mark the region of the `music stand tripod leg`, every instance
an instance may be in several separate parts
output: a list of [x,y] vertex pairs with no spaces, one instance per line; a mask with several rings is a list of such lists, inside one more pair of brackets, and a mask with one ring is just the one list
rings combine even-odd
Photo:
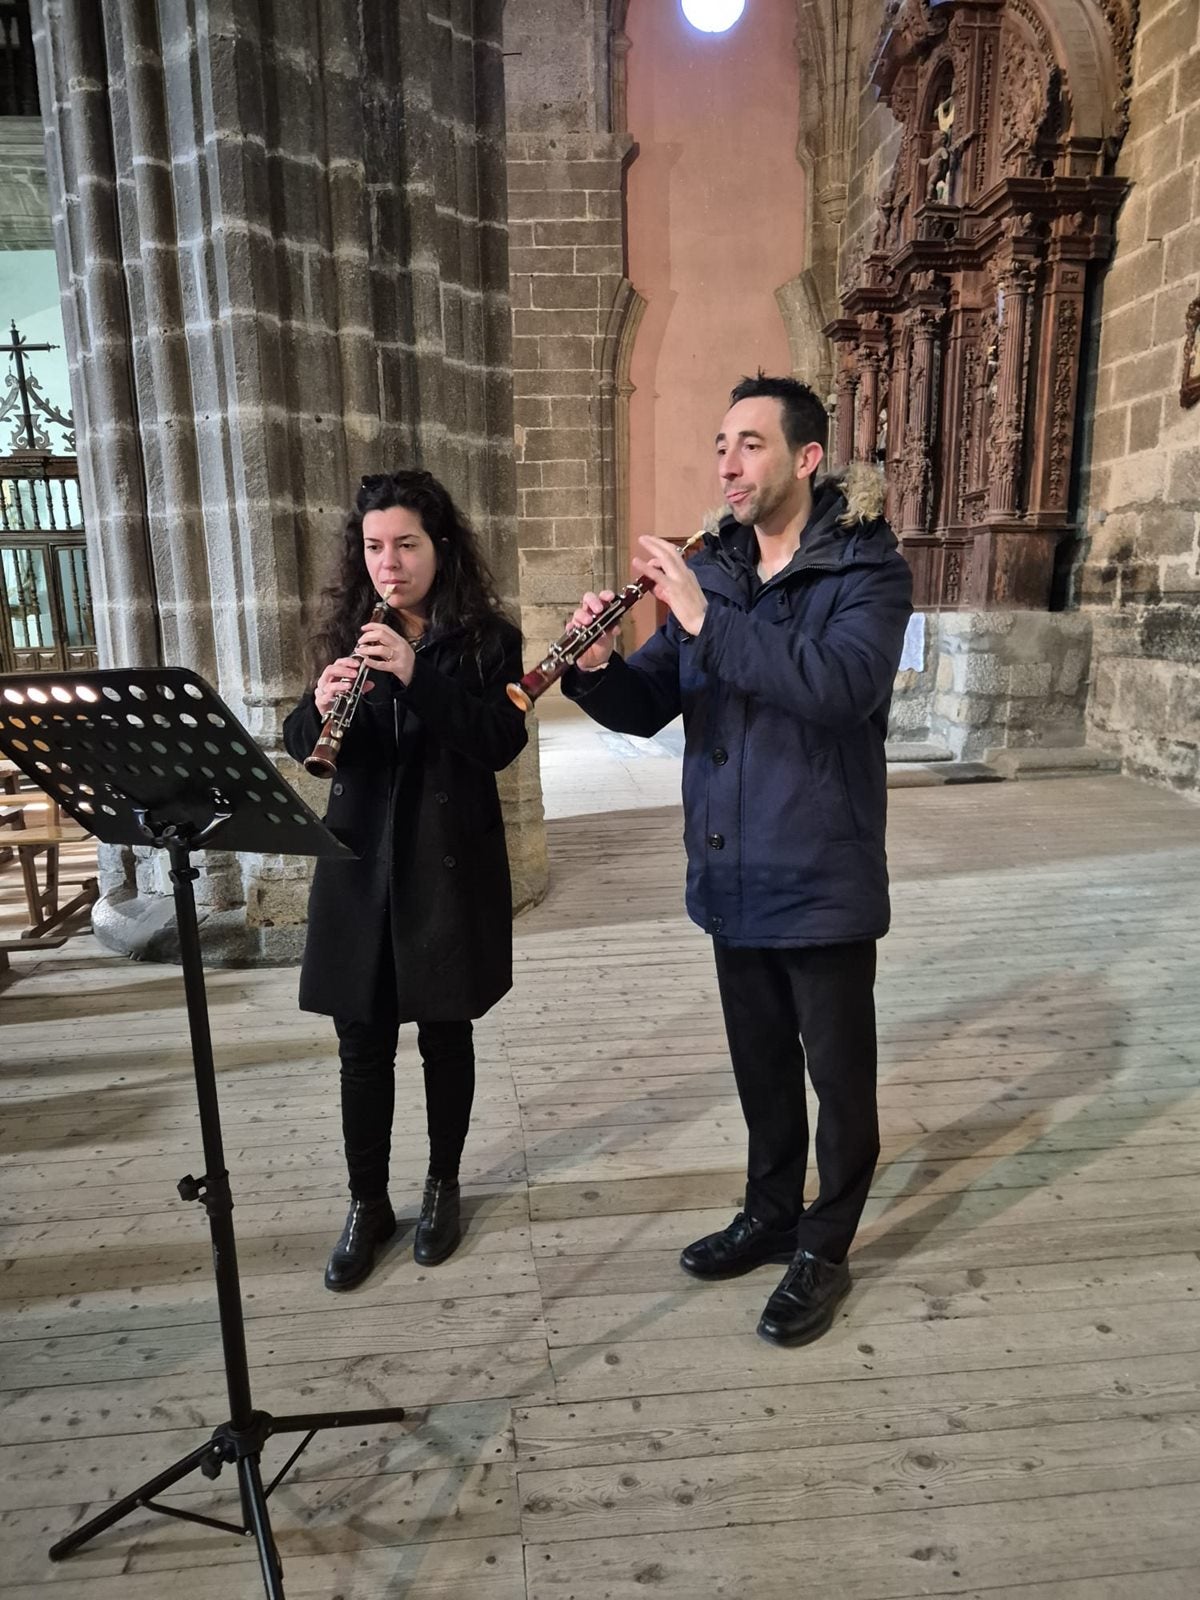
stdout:
[[[193,884],[198,872],[191,864],[188,844],[176,838],[165,840],[169,852],[205,1162],[205,1176],[179,1180],[180,1197],[201,1202],[207,1214],[211,1236],[230,1417],[204,1444],[58,1542],[50,1550],[51,1559],[60,1560],[133,1511],[145,1508],[255,1537],[267,1600],[284,1600],[281,1561],[273,1535],[261,1473],[260,1455],[266,1440],[274,1434],[303,1433],[307,1435],[270,1486],[277,1486],[317,1430],[396,1422],[406,1415],[400,1406],[276,1416],[253,1408],[232,1214],[233,1202],[225,1164]],[[212,1479],[230,1463],[236,1463],[243,1516],[242,1527],[150,1502],[196,1468]]]
[[174,1508],[149,1505],[153,1498],[197,1468],[214,1479],[226,1463],[237,1462],[244,1526],[216,1522],[220,1526],[255,1536],[268,1600],[283,1600],[282,1569],[270,1524],[259,1464],[261,1449],[273,1430],[271,1417],[253,1409],[245,1339],[229,1179],[225,1164],[193,884],[199,872],[191,865],[188,844],[176,837],[165,840],[169,853],[206,1172],[199,1180],[187,1175],[178,1185],[181,1198],[201,1201],[209,1218],[224,1362],[230,1405],[230,1420],[217,1429],[210,1440],[53,1546],[49,1553],[55,1561],[63,1558],[132,1511],[144,1507],[179,1516]]
[[257,1545],[265,1590],[269,1600],[283,1600],[282,1566],[271,1528],[261,1476],[258,1454],[250,1454],[241,1458],[237,1464],[247,1525],[254,1535]]
[[129,1494],[116,1501],[102,1512],[55,1543],[49,1550],[50,1559],[56,1561],[64,1559],[93,1538],[136,1510],[144,1508],[155,1496],[168,1490],[197,1467],[203,1469],[218,1447],[211,1439]]

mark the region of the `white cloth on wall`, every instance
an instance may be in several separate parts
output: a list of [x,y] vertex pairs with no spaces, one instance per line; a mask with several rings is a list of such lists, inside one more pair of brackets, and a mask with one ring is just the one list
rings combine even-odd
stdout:
[[924,669],[925,655],[925,613],[918,611],[914,611],[907,624],[899,666],[900,671],[910,670],[919,672]]

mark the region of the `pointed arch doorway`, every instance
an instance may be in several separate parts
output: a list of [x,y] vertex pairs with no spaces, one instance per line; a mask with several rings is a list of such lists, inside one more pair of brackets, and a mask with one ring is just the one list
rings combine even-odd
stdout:
[[[725,34],[700,34],[687,23],[678,0],[630,0],[624,22],[626,125],[637,146],[627,172],[628,277],[646,305],[634,328],[628,362],[629,561],[643,532],[686,538],[719,501],[712,441],[731,386],[747,371],[792,372],[789,338],[775,291],[795,277],[805,263],[806,180],[796,154],[800,82],[794,0],[748,0],[742,18]],[[641,643],[656,626],[653,602],[645,601],[634,611],[632,643]]]

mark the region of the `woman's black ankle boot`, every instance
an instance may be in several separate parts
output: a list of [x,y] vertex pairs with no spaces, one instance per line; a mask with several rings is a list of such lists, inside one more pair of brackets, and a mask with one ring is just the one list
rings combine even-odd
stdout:
[[329,1259],[324,1280],[327,1288],[337,1291],[353,1288],[368,1276],[373,1266],[377,1248],[395,1233],[396,1221],[390,1202],[386,1196],[375,1200],[353,1200],[341,1235]]
[[431,1176],[426,1179],[421,1212],[414,1241],[414,1258],[421,1265],[436,1265],[450,1256],[461,1240],[460,1190],[457,1179],[435,1178]]

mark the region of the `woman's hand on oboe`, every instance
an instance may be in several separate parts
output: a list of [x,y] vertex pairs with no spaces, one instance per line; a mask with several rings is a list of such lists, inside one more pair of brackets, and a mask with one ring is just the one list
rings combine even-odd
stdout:
[[[574,628],[586,628],[616,596],[612,590],[604,590],[599,593],[587,592],[582,598],[579,606],[568,620],[568,626]],[[577,659],[575,665],[583,671],[595,671],[607,665],[615,646],[614,634],[619,625],[619,619],[611,629]]]
[[[353,657],[345,657],[335,661],[324,669],[317,682],[314,694],[317,710],[323,718],[328,715],[336,699],[353,685],[359,669],[359,661]],[[368,692],[373,686],[369,679],[363,687]]]
[[359,656],[375,668],[391,673],[406,685],[411,682],[415,658],[413,647],[404,636],[383,623],[369,622],[363,626],[356,648]]

